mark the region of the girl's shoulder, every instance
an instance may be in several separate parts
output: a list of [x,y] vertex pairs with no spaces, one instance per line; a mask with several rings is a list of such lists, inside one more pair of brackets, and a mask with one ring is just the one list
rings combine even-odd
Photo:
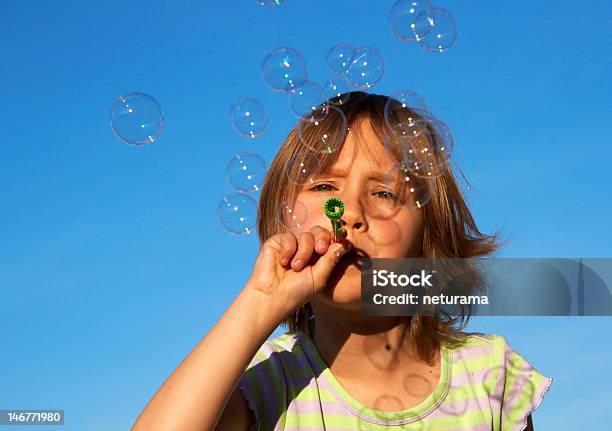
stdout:
[[456,343],[445,347],[452,352],[455,359],[473,361],[477,358],[489,358],[494,365],[497,361],[511,360],[518,360],[518,357],[522,357],[510,344],[505,336],[498,334],[490,334],[479,332],[463,332],[462,337],[458,339]]
[[545,378],[527,361],[524,356],[512,347],[505,336],[498,334],[489,334],[478,332],[463,333],[462,340],[453,345],[446,346],[453,364],[453,374],[456,376],[466,372],[473,374],[487,374],[480,376],[484,379],[491,376],[503,376],[508,373],[514,378],[519,377],[533,380],[541,377],[539,383],[549,383],[553,379]]
[[451,401],[455,398],[461,399],[468,392],[473,399],[487,399],[490,406],[495,430],[524,430],[527,424],[527,418],[541,403],[553,380],[539,371],[520,353],[514,349],[503,334],[466,333],[462,342],[448,348],[452,364],[452,378],[451,390],[448,397]]

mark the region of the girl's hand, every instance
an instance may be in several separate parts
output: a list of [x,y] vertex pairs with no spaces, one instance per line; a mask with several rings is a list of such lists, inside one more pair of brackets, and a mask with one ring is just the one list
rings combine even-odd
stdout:
[[306,302],[318,292],[324,289],[334,267],[339,261],[343,254],[350,250],[350,243],[343,241],[339,243],[331,243],[332,235],[330,231],[320,226],[315,226],[308,232],[303,232],[296,235],[290,232],[275,235],[268,239],[262,246],[256,260],[253,272],[248,281],[246,287],[261,292],[272,299],[272,303],[280,307],[282,313],[289,313]]

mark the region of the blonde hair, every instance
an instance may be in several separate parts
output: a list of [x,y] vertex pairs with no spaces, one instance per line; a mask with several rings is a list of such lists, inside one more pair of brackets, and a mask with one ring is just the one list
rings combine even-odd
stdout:
[[[425,180],[415,179],[423,183],[428,182],[434,189],[431,200],[423,207],[424,229],[422,245],[422,256],[426,258],[463,258],[484,257],[493,253],[502,245],[498,233],[487,235],[480,232],[454,178],[452,170],[448,168],[440,176]],[[278,210],[284,202],[293,202],[302,187],[288,180],[300,166],[290,166],[293,157],[316,149],[322,173],[336,162],[339,151],[325,153],[324,146],[313,133],[302,133],[301,139],[295,127],[290,132],[271,164],[263,185],[259,202],[257,227],[260,245],[275,234],[287,231],[278,216]],[[454,318],[448,315],[426,316],[417,315],[408,317],[410,326],[410,339],[419,357],[429,362],[441,344],[454,345],[464,339],[463,329],[467,324],[471,315],[471,307],[467,307],[460,315]],[[385,96],[360,92],[350,92],[345,103],[336,106],[342,112],[350,131],[359,119],[368,119],[376,136],[384,143],[390,132],[384,116],[386,101],[397,102]],[[308,323],[313,313],[308,301],[289,314],[283,323],[292,334],[298,330],[309,333]],[[345,137],[344,120],[341,115],[330,115],[324,126],[330,142]],[[412,118],[426,119],[415,111],[407,110]],[[339,98],[343,100],[347,97],[346,93]]]

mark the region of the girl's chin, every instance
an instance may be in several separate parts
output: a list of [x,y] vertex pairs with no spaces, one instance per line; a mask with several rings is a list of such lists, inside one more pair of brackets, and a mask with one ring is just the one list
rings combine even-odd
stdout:
[[336,267],[330,276],[326,287],[321,293],[329,300],[335,303],[360,303],[361,299],[361,271],[354,265],[343,265],[340,267],[341,262]]

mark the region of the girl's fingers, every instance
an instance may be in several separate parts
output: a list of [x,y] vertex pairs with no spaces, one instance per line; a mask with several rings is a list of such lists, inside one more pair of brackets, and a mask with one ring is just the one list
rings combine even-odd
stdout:
[[314,237],[312,233],[308,232],[303,232],[298,235],[297,241],[298,243],[297,251],[291,263],[291,267],[292,267],[294,271],[299,271],[304,268],[304,267],[311,257],[314,249]]
[[336,265],[340,260],[343,254],[344,254],[352,247],[350,243],[346,242],[339,243],[335,243],[330,245],[327,252],[320,258],[312,268],[313,281],[316,290],[320,290],[326,285],[331,273]]
[[289,232],[281,234],[278,238],[282,248],[280,255],[280,262],[282,266],[287,266],[291,260],[295,253],[298,245],[297,240],[294,234]]
[[323,254],[326,252],[329,245],[331,241],[331,235],[330,231],[321,226],[317,225],[312,227],[310,231],[313,234],[315,242],[315,249],[319,254]]

